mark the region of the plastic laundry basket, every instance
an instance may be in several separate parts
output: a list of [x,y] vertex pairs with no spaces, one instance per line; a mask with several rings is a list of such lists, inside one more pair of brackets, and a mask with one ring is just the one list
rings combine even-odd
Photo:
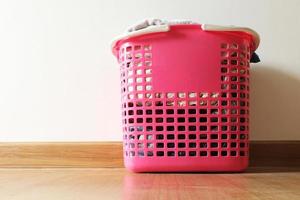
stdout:
[[190,23],[176,24],[161,23],[147,26],[128,33],[115,40],[112,47],[114,54],[117,58],[120,65],[122,104],[122,115],[124,151],[124,159],[125,165],[129,170],[137,172],[158,171],[162,172],[183,171],[242,171],[248,166],[249,146],[249,64],[251,56],[259,45],[259,37],[257,33],[248,28],[232,27],[225,27]]

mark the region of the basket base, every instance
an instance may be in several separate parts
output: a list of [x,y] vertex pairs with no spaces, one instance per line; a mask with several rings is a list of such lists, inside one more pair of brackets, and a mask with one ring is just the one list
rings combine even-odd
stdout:
[[213,157],[205,158],[192,158],[186,159],[170,158],[140,158],[128,158],[124,160],[125,166],[129,171],[136,172],[241,172],[245,171],[248,166],[248,157],[228,158],[211,158]]

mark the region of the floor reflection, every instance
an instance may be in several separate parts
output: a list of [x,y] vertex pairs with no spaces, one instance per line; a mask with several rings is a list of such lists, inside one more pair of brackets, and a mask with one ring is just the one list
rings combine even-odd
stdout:
[[139,174],[129,173],[124,176],[123,191],[123,199],[127,200],[144,199],[154,199],[220,199],[233,198],[238,195],[239,198],[246,199],[251,196],[254,197],[252,193],[248,189],[251,185],[251,179],[248,178],[241,174],[194,174],[190,173],[168,174],[151,173]]

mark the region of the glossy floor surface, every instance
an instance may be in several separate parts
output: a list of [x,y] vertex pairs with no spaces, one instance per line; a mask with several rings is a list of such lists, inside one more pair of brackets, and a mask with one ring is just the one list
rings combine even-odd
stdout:
[[158,173],[135,174],[128,172],[124,169],[0,169],[0,199],[7,200],[82,200],[129,199],[138,200],[147,199],[151,200],[160,199],[182,199],[186,200],[195,199],[202,199],[206,200],[215,199],[220,199],[224,200],[233,199],[262,199],[266,200],[273,199],[288,199],[286,200],[300,199],[300,169],[268,168],[259,168],[254,169],[249,169],[247,173],[233,174],[177,173],[166,174]]

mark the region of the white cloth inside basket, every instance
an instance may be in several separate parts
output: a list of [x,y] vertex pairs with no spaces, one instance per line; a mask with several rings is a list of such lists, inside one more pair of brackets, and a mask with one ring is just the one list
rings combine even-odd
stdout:
[[198,24],[194,22],[189,20],[172,20],[170,21],[158,19],[147,19],[140,22],[129,27],[126,32],[132,32],[147,28],[147,27],[152,26],[168,25],[183,24]]

